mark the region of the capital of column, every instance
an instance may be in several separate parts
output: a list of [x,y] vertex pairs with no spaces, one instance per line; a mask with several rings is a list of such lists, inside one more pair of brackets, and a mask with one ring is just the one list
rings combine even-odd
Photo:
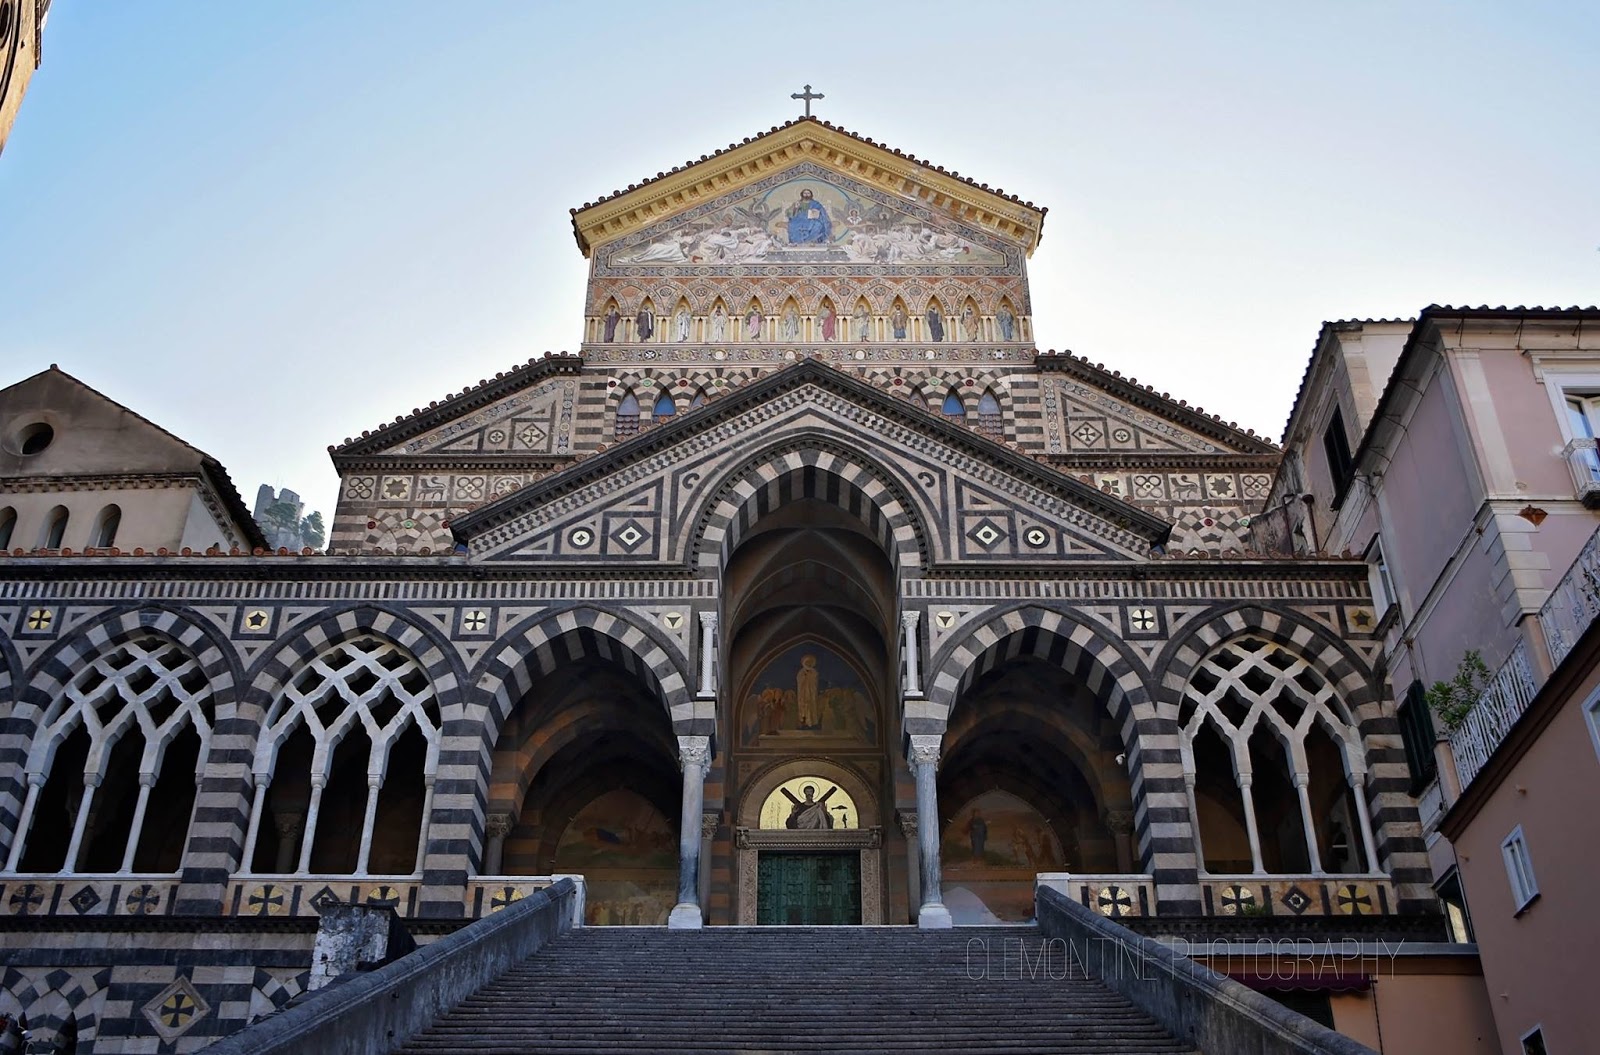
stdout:
[[490,813],[485,819],[485,831],[491,837],[504,838],[515,828],[515,820],[511,814],[506,812]]
[[1293,774],[1293,783],[1298,788],[1307,788],[1309,785],[1309,774],[1297,772]]
[[710,757],[710,737],[703,735],[679,735],[678,739],[680,768],[686,771],[693,765],[703,773],[709,767]]
[[720,811],[704,811],[701,817],[701,839],[710,839],[714,837],[720,821]]
[[910,735],[907,755],[908,762],[914,766],[927,764],[937,766],[939,761],[942,736],[936,735]]
[[279,813],[274,816],[274,828],[280,837],[286,838],[295,834],[299,831],[304,815],[300,813]]
[[159,774],[155,772],[140,772],[138,779],[139,784],[143,787],[152,788],[156,785]]
[[709,632],[715,630],[718,624],[718,613],[714,610],[703,610],[698,613],[700,624],[703,630]]
[[1132,832],[1133,810],[1108,809],[1103,812],[1104,822],[1113,835],[1128,835]]
[[901,809],[896,811],[896,819],[904,837],[910,840],[915,840],[918,833],[918,815],[916,809]]
[[84,778],[84,783],[86,787],[97,788],[101,785],[103,778],[101,774],[95,773],[85,773]]
[[901,612],[903,628],[909,633],[914,633],[920,621],[920,610],[914,609],[908,609]]

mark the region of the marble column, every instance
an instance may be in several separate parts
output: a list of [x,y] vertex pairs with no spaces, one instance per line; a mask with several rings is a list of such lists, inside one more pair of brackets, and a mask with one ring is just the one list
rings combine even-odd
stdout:
[[698,929],[704,924],[699,898],[698,879],[705,777],[709,769],[710,753],[710,737],[692,736],[678,736],[680,765],[683,775],[680,826],[680,868],[677,903],[669,915],[668,927],[674,929]]
[[283,812],[275,815],[274,823],[279,839],[273,873],[279,875],[289,874],[293,871],[296,858],[296,843],[301,832],[302,814],[291,812]]
[[941,737],[936,735],[911,735],[908,757],[916,778],[917,818],[922,902],[918,914],[918,926],[924,929],[941,929],[953,927],[952,917],[942,902],[939,835],[936,778],[940,749]]
[[1315,830],[1315,824],[1308,794],[1309,774],[1295,773],[1293,779],[1299,804],[1307,847],[1309,870],[1313,875],[1323,875],[1323,870]]
[[701,867],[699,867],[698,886],[699,902],[705,912],[709,911],[711,872],[710,861],[714,839],[720,822],[720,810],[705,810],[701,816],[701,838],[700,855]]
[[490,813],[486,819],[486,829],[487,839],[482,874],[490,876],[498,876],[503,874],[503,856],[505,840],[514,827],[513,817],[507,812]]
[[899,809],[896,814],[898,823],[906,843],[908,887],[908,904],[913,915],[920,904],[921,892],[920,859],[917,814],[916,809]]
[[1259,875],[1266,873],[1263,864],[1261,845],[1252,791],[1252,778],[1250,774],[1240,774],[1238,780],[1252,861],[1252,874]]
[[717,687],[716,654],[716,638],[718,622],[718,613],[714,611],[701,611],[699,617],[701,632],[701,640],[700,689],[698,695],[702,698],[710,698],[715,696]]
[[922,696],[920,683],[918,627],[921,612],[914,610],[902,611],[902,621],[904,636],[905,691],[908,696]]
[[1132,840],[1132,832],[1133,810],[1106,809],[1103,815],[1104,821],[1114,840],[1119,872],[1125,875],[1135,873]]

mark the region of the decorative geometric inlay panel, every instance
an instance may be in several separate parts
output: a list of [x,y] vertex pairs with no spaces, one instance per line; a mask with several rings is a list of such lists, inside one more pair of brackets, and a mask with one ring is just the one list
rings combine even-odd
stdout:
[[275,884],[267,883],[255,887],[246,898],[246,905],[253,916],[275,916],[284,915],[287,911],[287,892],[284,887]]
[[46,608],[35,608],[30,610],[25,620],[25,628],[31,632],[41,633],[50,631],[54,623],[54,613],[52,609]]
[[1227,887],[1221,898],[1223,912],[1228,915],[1235,915],[1246,910],[1253,909],[1256,904],[1256,898],[1254,892],[1249,887],[1239,884],[1233,884]]
[[1297,915],[1303,914],[1313,903],[1313,899],[1297,886],[1293,886],[1283,894],[1281,901],[1284,905]]
[[463,633],[474,634],[481,633],[486,630],[489,624],[489,615],[484,609],[469,609],[462,613],[460,626]]
[[1375,913],[1370,889],[1360,884],[1347,884],[1340,887],[1337,896],[1337,906],[1340,913],[1348,915],[1370,915]]
[[1003,527],[986,517],[981,520],[967,532],[966,537],[985,550],[992,550],[1001,542],[1007,538],[1007,533]]
[[1096,906],[1102,914],[1112,918],[1118,918],[1132,914],[1133,904],[1127,889],[1114,885],[1100,888],[1096,900]]
[[1131,630],[1143,633],[1152,632],[1158,630],[1158,620],[1156,612],[1152,609],[1147,607],[1135,607],[1128,610],[1128,625]]
[[102,900],[101,896],[92,886],[86,885],[68,898],[68,902],[75,912],[81,915],[89,912],[101,904]]
[[143,1014],[164,1041],[171,1042],[186,1032],[210,1011],[210,1006],[186,978],[178,977],[143,1007]]

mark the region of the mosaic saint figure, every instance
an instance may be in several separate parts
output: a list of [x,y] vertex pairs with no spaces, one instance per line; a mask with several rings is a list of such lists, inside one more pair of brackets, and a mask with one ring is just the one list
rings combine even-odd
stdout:
[[614,343],[616,332],[621,316],[613,305],[604,317],[603,326],[603,343]]
[[813,830],[832,829],[834,822],[825,803],[837,791],[837,787],[830,788],[820,799],[816,798],[816,786],[807,783],[802,789],[804,800],[798,799],[785,788],[783,792],[793,805],[786,823],[786,828],[801,830]]
[[785,313],[783,317],[783,336],[785,340],[792,341],[797,340],[799,336],[800,321],[797,311],[791,307]]
[[789,208],[787,215],[787,240],[791,245],[812,244],[826,244],[832,242],[832,227],[826,206],[816,200],[811,189],[801,190],[799,200]]
[[1015,317],[1007,306],[1002,305],[996,316],[997,325],[1000,331],[1002,340],[1007,341],[1014,341],[1015,325]]
[[981,861],[984,855],[987,832],[987,825],[979,813],[973,812],[967,826],[967,830],[972,851],[974,858]]
[[930,341],[942,342],[944,338],[944,325],[942,316],[937,306],[930,306],[926,313],[926,323],[928,328]]
[[727,341],[727,313],[719,302],[714,309],[711,316],[711,340],[718,343]]
[[691,323],[691,315],[687,307],[680,307],[675,316],[675,337],[678,342],[686,342],[690,339]]
[[824,342],[833,342],[836,336],[837,318],[831,306],[824,306],[820,321],[821,336]]
[[864,303],[857,306],[854,318],[856,341],[861,342],[869,341],[870,336],[870,316]]
[[745,326],[746,338],[751,341],[760,341],[762,317],[759,311],[752,305],[745,318]]
[[816,656],[808,654],[801,657],[801,666],[796,676],[796,699],[798,726],[803,729],[817,727],[820,723],[820,716],[818,707],[819,693],[819,675]]
[[906,313],[902,308],[896,307],[891,318],[891,323],[894,339],[899,340],[906,340],[908,319]]
[[653,335],[654,323],[653,313],[646,307],[642,307],[636,316],[636,335],[638,340],[642,341],[647,340]]
[[979,319],[970,305],[963,309],[960,320],[962,340],[969,342],[979,341]]

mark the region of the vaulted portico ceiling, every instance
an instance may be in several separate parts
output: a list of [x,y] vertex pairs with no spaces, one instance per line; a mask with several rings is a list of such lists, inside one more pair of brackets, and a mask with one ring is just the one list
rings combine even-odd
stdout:
[[954,219],[1019,244],[1029,256],[1040,242],[1046,209],[855,134],[813,117],[802,117],[742,142],[570,211],[579,248],[587,258],[597,247],[806,161],[823,165],[882,191],[948,214]]
[[815,360],[805,360],[558,472],[451,522],[453,531],[477,559],[625,563],[695,563],[704,519],[722,488],[753,491],[764,485],[747,482],[738,474],[763,459],[797,468],[801,450],[823,451],[829,461],[882,472],[877,487],[914,521],[924,561],[1021,562],[1056,560],[1141,560],[1166,539],[1171,526],[1162,519],[1027,456]]

